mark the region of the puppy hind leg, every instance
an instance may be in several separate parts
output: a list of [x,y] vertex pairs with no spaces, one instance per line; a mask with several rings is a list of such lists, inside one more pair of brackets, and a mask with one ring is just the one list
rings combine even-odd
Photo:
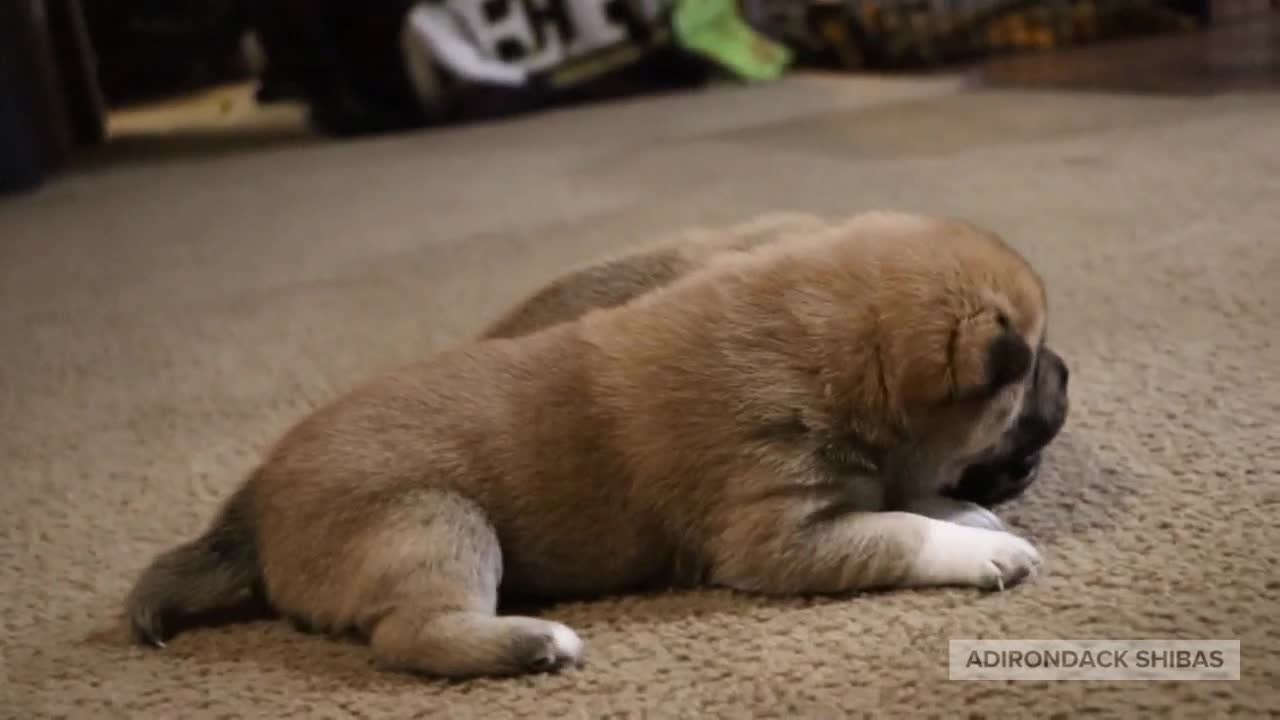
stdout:
[[556,670],[580,662],[584,645],[575,632],[563,624],[530,617],[496,615],[497,591],[502,572],[501,550],[495,532],[478,507],[457,495],[433,492],[396,511],[398,516],[366,536],[367,560],[364,566],[376,572],[377,597],[363,623],[374,657],[385,667],[453,678],[512,675]]
[[442,677],[460,678],[482,676],[501,676],[554,671],[578,663],[582,653],[582,642],[573,630],[562,624],[530,617],[498,616],[482,611],[425,609],[404,606],[394,610],[379,621],[371,636],[371,647],[379,662],[390,668],[414,671]]

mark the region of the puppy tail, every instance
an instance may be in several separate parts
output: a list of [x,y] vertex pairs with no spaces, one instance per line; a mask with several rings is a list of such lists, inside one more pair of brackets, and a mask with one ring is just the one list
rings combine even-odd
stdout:
[[164,647],[165,640],[183,626],[209,616],[244,611],[256,614],[266,609],[247,489],[242,487],[226,503],[207,531],[196,539],[178,546],[158,556],[138,579],[127,601],[127,617],[131,636],[135,643]]

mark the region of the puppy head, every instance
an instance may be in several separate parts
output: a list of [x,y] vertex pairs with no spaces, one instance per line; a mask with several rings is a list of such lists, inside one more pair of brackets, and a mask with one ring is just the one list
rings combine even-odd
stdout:
[[994,235],[960,223],[946,223],[934,242],[947,246],[920,280],[932,287],[906,285],[892,293],[902,307],[910,308],[915,320],[888,329],[900,359],[897,376],[898,403],[910,429],[915,457],[928,459],[913,478],[926,492],[954,485],[965,466],[999,451],[1031,396],[1047,323],[1047,305],[1043,283],[1028,263]]
[[935,455],[957,463],[967,463],[990,452],[1006,436],[1025,403],[1040,342],[1035,332],[1015,324],[1012,312],[994,294],[988,306],[973,312],[953,315],[945,350],[938,352],[938,346],[929,344],[927,336],[905,337],[906,352],[897,378],[900,408],[918,445],[929,447]]
[[1028,263],[995,235],[965,223],[878,212],[859,219],[842,229],[843,236],[833,246],[833,274],[822,285],[836,289],[825,301],[853,316],[831,321],[819,332],[843,337],[823,353],[829,363],[844,367],[844,375],[834,382],[851,390],[850,405],[866,426],[869,418],[880,418],[883,426],[862,428],[861,436],[878,436],[889,460],[899,466],[892,474],[912,477],[912,491],[932,492],[955,483],[964,466],[992,454],[1018,418],[1034,384],[1048,315],[1043,283]]

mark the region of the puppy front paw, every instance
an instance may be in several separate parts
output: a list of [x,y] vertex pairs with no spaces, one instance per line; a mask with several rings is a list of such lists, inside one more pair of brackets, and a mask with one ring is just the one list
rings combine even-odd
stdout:
[[908,574],[907,584],[919,586],[967,586],[990,590],[1005,590],[1042,571],[1043,561],[1039,552],[1027,541],[1008,532],[961,525],[935,519],[930,523],[920,550]]

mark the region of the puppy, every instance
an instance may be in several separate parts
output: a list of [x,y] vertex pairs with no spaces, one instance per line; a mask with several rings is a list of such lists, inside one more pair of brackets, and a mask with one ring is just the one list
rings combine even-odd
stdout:
[[[777,213],[719,232],[696,232],[651,244],[629,253],[581,266],[548,283],[508,310],[482,333],[483,338],[517,337],[578,318],[592,310],[619,306],[723,259],[764,245],[823,231],[826,223],[813,216]],[[961,504],[924,497],[913,509],[950,520],[999,528],[1003,526],[993,514],[967,504],[972,502],[987,510],[1021,495],[1037,477],[1043,449],[1055,438],[1065,424],[1069,407],[1067,391],[1069,372],[1061,357],[1046,345],[1038,355],[1031,392],[1016,423],[985,458],[967,467],[955,484],[942,489],[942,495]]]
[[995,235],[958,221],[877,212],[796,242],[764,244],[615,307],[527,335],[467,344],[366,384],[313,413],[287,432],[227,503],[205,534],[158,557],[140,577],[127,603],[134,638],[160,645],[175,621],[256,599],[318,631],[357,633],[383,666],[452,678],[554,670],[581,661],[584,643],[572,629],[546,619],[495,614],[499,596],[549,600],[590,597],[660,586],[712,585],[756,593],[787,595],[934,586],[1004,589],[1032,575],[1042,562],[1034,546],[1008,532],[957,524],[906,511],[913,498],[932,496],[1000,444],[1030,396],[1047,326],[1046,294],[1034,269]]

